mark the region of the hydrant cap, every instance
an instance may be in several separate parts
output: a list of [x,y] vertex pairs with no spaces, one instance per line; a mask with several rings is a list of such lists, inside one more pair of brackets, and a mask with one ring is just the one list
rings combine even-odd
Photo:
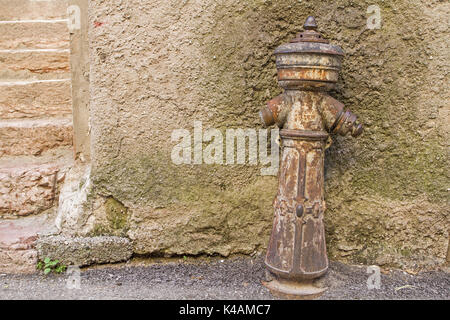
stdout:
[[304,26],[304,31],[300,33],[289,43],[281,45],[275,50],[278,79],[280,86],[286,89],[319,90],[329,90],[334,89],[337,82],[340,68],[342,63],[341,59],[344,54],[343,50],[338,46],[330,44],[328,40],[324,39],[321,34],[317,31],[318,27],[315,18],[311,16],[306,19]]
[[341,56],[345,54],[342,49],[338,46],[330,44],[328,40],[324,39],[322,35],[317,31],[318,27],[315,19],[313,16],[309,16],[306,20],[303,26],[304,30],[303,32],[298,33],[296,37],[290,41],[290,43],[281,45],[275,50],[275,54],[294,53],[315,53],[333,55]]

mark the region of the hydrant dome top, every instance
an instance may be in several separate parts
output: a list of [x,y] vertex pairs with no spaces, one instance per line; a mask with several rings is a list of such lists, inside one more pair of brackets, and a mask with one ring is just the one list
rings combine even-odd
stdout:
[[318,27],[315,19],[313,16],[309,16],[306,20],[303,26],[304,31],[297,34],[297,36],[288,43],[280,46],[275,50],[275,54],[294,53],[317,53],[342,56],[344,53],[342,49],[338,46],[330,44],[328,40],[327,40],[317,31]]

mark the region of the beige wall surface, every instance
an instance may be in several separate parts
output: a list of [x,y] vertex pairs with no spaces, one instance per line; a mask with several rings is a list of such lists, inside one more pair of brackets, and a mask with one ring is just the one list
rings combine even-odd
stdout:
[[[272,224],[272,201],[276,193],[277,180],[276,176],[261,176],[259,166],[241,165],[175,165],[171,160],[173,129],[185,128],[193,133],[194,120],[202,121],[203,129],[260,128],[259,110],[265,102],[281,92],[276,81],[276,71],[273,51],[279,45],[288,41],[299,31],[307,15],[315,15],[321,32],[333,43],[341,46],[346,53],[337,91],[330,93],[358,115],[365,126],[365,133],[356,140],[348,137],[336,137],[326,156],[326,226],[328,250],[331,259],[346,262],[405,267],[432,267],[445,262],[449,238],[448,171],[449,112],[448,57],[450,5],[442,1],[321,1],[205,0],[105,1],[89,2],[91,173],[92,187],[85,210],[90,211],[88,234],[116,234],[130,237],[137,254],[251,254],[265,249]],[[381,29],[367,29],[367,8],[374,3],[381,8]]]

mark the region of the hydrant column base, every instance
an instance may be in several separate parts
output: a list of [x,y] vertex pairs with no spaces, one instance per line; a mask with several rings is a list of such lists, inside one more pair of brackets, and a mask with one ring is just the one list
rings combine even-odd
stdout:
[[285,298],[306,299],[322,294],[326,289],[317,288],[312,285],[312,281],[326,273],[328,266],[323,219],[323,215],[326,208],[323,189],[324,188],[323,167],[325,147],[325,142],[329,135],[324,131],[290,130],[282,129],[279,134],[282,140],[282,164],[280,169],[278,193],[274,201],[274,220],[272,232],[267,251],[265,262],[273,280],[265,284],[272,293]]
[[273,296],[281,299],[300,300],[308,300],[317,298],[321,296],[327,289],[314,286],[313,279],[307,280],[297,281],[287,280],[282,278],[278,278],[273,274],[273,280],[267,282],[263,282],[264,286],[268,288]]

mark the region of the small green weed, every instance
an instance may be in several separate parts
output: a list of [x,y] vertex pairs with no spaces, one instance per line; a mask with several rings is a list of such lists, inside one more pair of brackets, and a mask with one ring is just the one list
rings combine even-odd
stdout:
[[58,274],[66,272],[67,266],[63,264],[58,260],[51,260],[51,259],[47,257],[42,261],[38,261],[37,265],[37,269],[39,270],[43,270],[44,274],[46,275],[53,271],[53,272]]

